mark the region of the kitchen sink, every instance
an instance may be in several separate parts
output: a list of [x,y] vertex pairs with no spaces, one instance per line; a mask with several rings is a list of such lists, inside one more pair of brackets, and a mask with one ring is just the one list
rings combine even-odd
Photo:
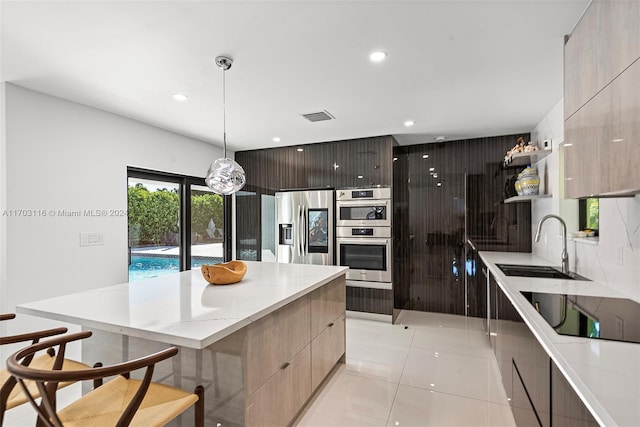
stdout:
[[498,268],[503,271],[504,274],[508,276],[514,276],[538,278],[547,278],[569,280],[589,280],[574,273],[563,273],[560,269],[550,266],[525,265],[503,264],[496,264]]

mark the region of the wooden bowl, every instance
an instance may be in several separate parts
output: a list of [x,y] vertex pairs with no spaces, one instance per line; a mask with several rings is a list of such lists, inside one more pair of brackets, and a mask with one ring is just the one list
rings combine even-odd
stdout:
[[241,261],[229,261],[231,262],[211,265],[201,265],[201,269],[203,276],[210,284],[219,285],[223,285],[236,283],[242,280],[242,279],[246,273],[247,267],[245,263]]

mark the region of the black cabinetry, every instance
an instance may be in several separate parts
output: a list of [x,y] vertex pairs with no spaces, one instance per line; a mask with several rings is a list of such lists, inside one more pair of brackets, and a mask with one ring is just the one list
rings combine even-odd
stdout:
[[[485,317],[479,298],[479,289],[467,276],[468,240],[472,241],[478,250],[515,251],[529,252],[531,248],[531,231],[530,206],[503,205],[504,180],[496,174],[498,161],[522,134],[406,146],[399,146],[394,149],[394,176],[404,176],[394,184],[394,204],[401,203],[399,211],[406,226],[407,237],[397,243],[396,253],[403,253],[401,275],[405,278],[395,291],[395,309],[406,309]],[[476,267],[474,280],[480,272]]]
[[599,425],[567,381],[556,365],[552,362],[551,366],[552,400],[552,425],[566,427],[595,427]]
[[236,201],[237,241],[236,259],[261,260],[262,247],[261,242],[263,228],[275,228],[275,223],[263,224],[263,209],[268,209],[266,201],[278,191],[285,189],[309,189],[382,186],[390,187],[392,183],[392,157],[395,141],[391,135],[342,141],[281,147],[270,149],[243,151],[236,152],[235,159],[245,169],[247,180],[245,187],[237,195]]
[[551,412],[550,401],[551,397],[550,358],[514,307],[492,275],[490,275],[489,291],[490,311],[490,330],[491,342],[501,375],[503,385],[511,404],[514,417],[518,425],[532,425],[532,411],[539,426],[547,427],[551,425]]
[[494,277],[487,270],[487,280],[489,308],[489,333],[505,391],[509,400],[517,426],[531,426],[594,427],[599,425],[523,320]]

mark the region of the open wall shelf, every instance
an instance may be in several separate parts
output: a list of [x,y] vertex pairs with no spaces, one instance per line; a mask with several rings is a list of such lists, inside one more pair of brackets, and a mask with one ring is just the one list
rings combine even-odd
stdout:
[[539,150],[530,152],[526,152],[514,154],[504,160],[502,166],[506,168],[525,166],[529,164],[533,164],[542,159],[548,156],[552,151],[550,148],[545,150]]
[[503,203],[514,203],[523,202],[540,199],[546,198],[550,198],[553,196],[550,194],[542,194],[544,195],[522,196],[516,196],[508,198],[503,201]]

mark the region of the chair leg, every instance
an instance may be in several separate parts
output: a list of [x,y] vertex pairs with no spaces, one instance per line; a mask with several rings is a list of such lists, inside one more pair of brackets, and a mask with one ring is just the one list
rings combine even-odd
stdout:
[[198,400],[195,404],[194,411],[195,409],[195,418],[194,416],[195,421],[194,426],[197,427],[204,427],[204,414],[205,410],[204,393],[204,386],[198,385],[195,389],[194,393],[198,396]]
[[[97,379],[94,379],[93,382],[93,388],[94,390],[99,387],[103,385],[103,379],[101,378]],[[104,365],[100,362],[98,362],[93,365],[94,368],[102,367]]]

